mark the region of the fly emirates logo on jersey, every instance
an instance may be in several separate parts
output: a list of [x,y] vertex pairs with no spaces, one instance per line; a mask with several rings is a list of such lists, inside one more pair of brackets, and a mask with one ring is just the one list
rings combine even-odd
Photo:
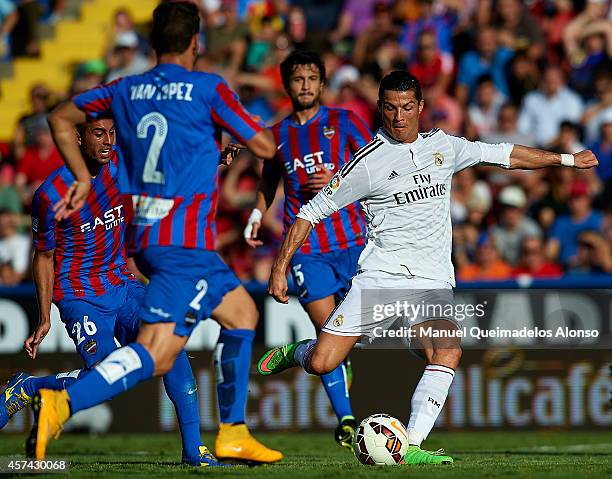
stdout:
[[324,163],[323,160],[324,151],[318,151],[316,152],[307,154],[301,158],[296,158],[292,161],[285,161],[284,164],[289,175],[295,172],[299,169],[305,169],[307,174],[314,174],[317,170],[317,166],[321,165],[329,170],[333,171],[336,166],[332,163]]
[[91,222],[83,223],[80,227],[82,233],[94,231],[99,228],[109,230],[118,226],[125,221],[122,213],[123,205],[118,206],[107,210],[101,216],[97,217]]
[[415,186],[407,191],[395,193],[393,197],[395,201],[398,205],[402,205],[411,204],[423,200],[439,197],[444,197],[448,187],[442,183],[433,183],[431,174],[413,174],[412,179]]

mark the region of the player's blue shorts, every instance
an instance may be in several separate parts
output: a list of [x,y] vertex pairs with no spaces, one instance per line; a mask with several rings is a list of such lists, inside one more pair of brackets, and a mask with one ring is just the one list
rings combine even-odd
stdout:
[[216,252],[172,246],[151,246],[135,255],[136,264],[142,273],[150,279],[139,315],[141,320],[148,323],[175,322],[174,334],[181,336],[189,336],[199,321],[209,318],[214,309],[220,304],[224,296],[241,284],[231,269],[224,263]]
[[350,286],[350,281],[356,272],[358,260],[364,246],[354,246],[349,248],[326,253],[312,254],[295,254],[290,263],[291,273],[295,284],[298,290],[298,299],[302,305],[333,295],[336,297],[336,301],[344,297]]
[[88,298],[79,298],[62,300],[57,303],[61,318],[64,323],[68,333],[75,345],[78,353],[83,360],[87,369],[94,366],[117,348],[116,340],[122,345],[129,344],[136,339],[139,327],[138,315],[141,303],[144,297],[145,289],[142,284],[135,280],[125,282],[121,285],[100,296]]

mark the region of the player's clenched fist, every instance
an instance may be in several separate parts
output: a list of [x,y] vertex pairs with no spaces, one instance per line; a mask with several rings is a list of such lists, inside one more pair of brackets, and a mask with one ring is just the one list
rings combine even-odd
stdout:
[[599,163],[592,151],[588,150],[584,150],[574,154],[574,168],[585,169],[596,167]]
[[256,207],[252,212],[250,216],[247,224],[244,230],[244,236],[247,243],[250,246],[254,248],[263,245],[262,241],[258,239],[258,233],[261,223],[263,215],[261,211]]
[[288,289],[286,275],[283,271],[273,269],[269,280],[268,293],[278,302],[286,304],[288,303],[288,299],[287,292]]

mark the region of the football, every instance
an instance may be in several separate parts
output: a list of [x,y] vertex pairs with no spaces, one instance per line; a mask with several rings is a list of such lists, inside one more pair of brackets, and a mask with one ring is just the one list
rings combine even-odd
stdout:
[[408,434],[402,422],[397,419],[386,414],[375,414],[368,417],[362,421],[356,431],[353,445],[355,454],[357,458],[362,464],[369,465],[393,465],[403,463],[403,457],[409,447]]

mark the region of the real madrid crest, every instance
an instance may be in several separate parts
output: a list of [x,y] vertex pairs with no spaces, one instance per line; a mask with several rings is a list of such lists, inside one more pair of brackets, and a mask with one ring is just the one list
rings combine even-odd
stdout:
[[332,125],[331,127],[325,126],[322,131],[325,138],[330,139],[335,135],[335,129]]
[[442,154],[439,152],[435,152],[434,155],[434,161],[436,166],[442,166],[444,162],[444,158]]
[[336,327],[340,327],[343,323],[344,318],[342,314],[339,314],[334,321],[333,324]]

